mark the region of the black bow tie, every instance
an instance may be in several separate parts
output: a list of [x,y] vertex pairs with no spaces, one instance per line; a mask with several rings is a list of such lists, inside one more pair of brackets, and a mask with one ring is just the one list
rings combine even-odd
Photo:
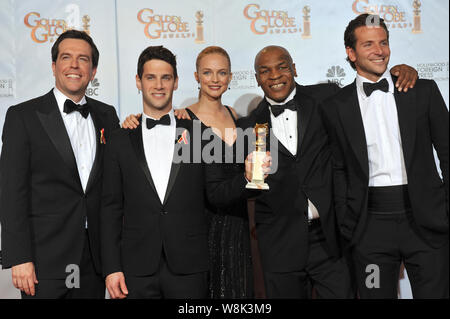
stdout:
[[294,99],[290,100],[290,101],[283,105],[271,105],[271,110],[274,116],[277,117],[281,114],[287,109],[289,109],[295,111],[297,108],[295,104]]
[[156,120],[149,118],[147,118],[146,121],[147,129],[151,129],[157,125],[170,125],[171,122],[169,114],[166,114],[159,119],[160,120]]
[[379,90],[380,90],[384,92],[388,92],[389,88],[389,84],[388,82],[385,78],[380,81],[375,83],[363,82],[363,88],[366,95],[368,98],[374,91]]
[[87,103],[82,105],[76,104],[72,101],[70,99],[66,99],[66,102],[65,100],[63,111],[68,114],[72,113],[74,111],[78,111],[85,119],[88,117],[90,110],[89,106]]

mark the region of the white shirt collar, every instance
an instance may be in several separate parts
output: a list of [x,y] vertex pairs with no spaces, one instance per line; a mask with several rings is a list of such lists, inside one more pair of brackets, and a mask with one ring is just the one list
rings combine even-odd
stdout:
[[277,102],[273,100],[266,96],[265,97],[265,98],[270,105],[281,105],[285,104],[294,98],[296,94],[296,87],[295,85],[294,89],[286,99],[282,102]]
[[54,86],[53,92],[57,102],[58,107],[60,111],[63,116],[67,116],[69,114],[64,113],[64,104],[67,99],[71,100],[76,104],[82,105],[87,103],[85,95],[78,103],[77,103],[68,97],[63,94],[65,93],[63,93],[55,87]]
[[[367,79],[359,74],[357,74],[356,77],[356,83],[357,89],[359,93],[364,99],[368,98],[365,93],[363,87],[363,83],[366,82],[373,83],[377,83]],[[389,92],[393,94],[394,92],[394,85],[391,74],[389,69],[386,69],[386,70],[383,75],[379,78],[377,82],[382,81],[380,80],[385,79],[388,81],[389,85]]]

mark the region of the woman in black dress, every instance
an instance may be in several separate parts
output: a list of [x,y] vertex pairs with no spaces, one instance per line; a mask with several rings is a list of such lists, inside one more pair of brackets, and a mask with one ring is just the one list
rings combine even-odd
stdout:
[[[208,215],[210,219],[209,240],[210,262],[210,277],[209,294],[211,298],[253,298],[253,282],[249,227],[246,200],[219,209],[208,205]],[[188,107],[186,111],[191,119],[201,121],[203,129],[210,129],[222,142],[222,165],[228,176],[232,176],[244,172],[243,164],[235,163],[234,155],[236,122],[237,114],[231,107],[222,105],[221,97],[227,90],[232,76],[230,58],[225,50],[216,46],[210,46],[201,51],[197,58],[195,78],[199,84],[199,98],[198,102]]]

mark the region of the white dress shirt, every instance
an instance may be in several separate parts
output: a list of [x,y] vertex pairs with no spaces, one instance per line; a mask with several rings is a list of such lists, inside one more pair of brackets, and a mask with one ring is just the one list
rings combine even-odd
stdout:
[[369,165],[369,186],[386,186],[403,185],[407,184],[407,176],[406,172],[399,126],[397,109],[394,94],[395,87],[388,69],[378,81],[380,81],[385,78],[389,84],[389,92],[384,92],[376,89],[368,98],[363,90],[363,82],[373,82],[359,75],[356,78],[357,93],[364,127],[367,146]]
[[[274,116],[271,109],[270,109],[272,128],[273,132],[282,145],[286,147],[292,155],[296,156],[297,150],[297,138],[298,134],[297,129],[297,111],[287,109],[277,117]],[[270,105],[281,105],[285,104],[294,98],[296,94],[296,87],[286,99],[286,100],[280,103],[274,101],[267,97],[266,99]]]
[[[90,174],[95,159],[96,151],[96,136],[95,127],[90,113],[86,119],[78,112],[75,111],[68,114],[63,111],[65,102],[68,98],[60,91],[55,87],[53,91],[67,132],[69,137],[76,162],[81,183],[84,193],[86,188]],[[86,99],[84,96],[78,104],[82,105],[86,103]]]
[[[280,142],[284,146],[288,149],[291,154],[295,156],[297,153],[298,138],[297,119],[297,111],[287,109],[277,117],[275,117],[270,109],[271,120],[272,126],[272,132]],[[308,198],[308,219],[314,219],[319,218],[319,214],[317,209],[312,202]],[[266,96],[265,98],[270,105],[280,105],[285,104],[294,98],[296,94],[296,87],[284,101],[280,103],[272,100]]]
[[151,129],[147,129],[146,123],[146,119],[150,117],[143,113],[142,124],[142,131],[144,150],[147,163],[161,203],[163,203],[170,175],[173,158],[173,154],[175,145],[176,131],[176,122],[173,110],[168,113],[170,118],[170,125],[157,125]]

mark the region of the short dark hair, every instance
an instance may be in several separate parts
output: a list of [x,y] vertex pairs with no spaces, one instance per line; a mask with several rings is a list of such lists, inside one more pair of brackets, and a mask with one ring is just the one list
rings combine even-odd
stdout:
[[[387,27],[383,19],[376,15],[366,13],[360,15],[354,19],[350,21],[345,31],[344,36],[344,40],[345,48],[351,48],[355,51],[356,38],[355,34],[355,30],[360,27],[369,26],[367,27],[374,26],[382,27],[385,31],[389,41],[389,32]],[[346,60],[351,64],[352,68],[356,70],[355,64],[347,57]]]
[[63,40],[68,39],[80,39],[85,41],[91,46],[93,67],[97,69],[99,58],[99,52],[95,44],[90,36],[86,32],[77,30],[67,30],[59,36],[53,45],[51,49],[52,61],[56,62],[59,52],[59,45]]
[[275,45],[269,45],[260,50],[255,57],[254,63],[254,67],[255,73],[259,74],[259,71],[257,63],[260,57],[265,53],[272,50],[277,50],[282,51],[282,56],[290,65],[291,70],[294,63],[292,58],[288,50],[285,48],[281,46]]
[[149,46],[141,53],[138,60],[137,71],[138,77],[142,80],[144,65],[147,61],[155,59],[164,61],[171,65],[173,69],[173,74],[175,79],[178,77],[177,72],[176,61],[176,57],[171,51],[166,48],[162,46]]

